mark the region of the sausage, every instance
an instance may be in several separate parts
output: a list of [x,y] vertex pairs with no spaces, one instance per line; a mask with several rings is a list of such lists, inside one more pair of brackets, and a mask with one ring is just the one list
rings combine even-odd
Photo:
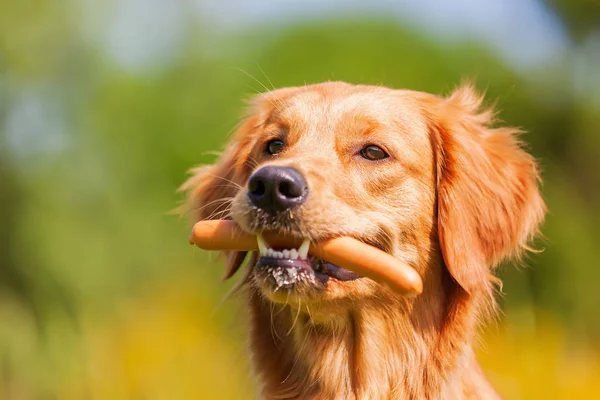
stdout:
[[348,236],[342,236],[312,245],[309,249],[309,253],[318,258],[354,272],[357,274],[387,285],[401,294],[410,297],[420,294],[424,288],[421,277],[413,268],[389,254],[375,247]]
[[[338,266],[387,285],[397,292],[405,296],[414,296],[421,293],[423,289],[423,285],[421,277],[412,267],[377,248],[350,237],[345,236],[334,238],[311,245],[309,249],[309,254]],[[248,234],[239,229],[233,220],[209,220],[197,222],[194,226],[190,239],[190,243],[206,250],[250,251],[259,249],[256,236]],[[300,243],[280,236],[268,236],[264,239],[272,246],[279,246],[287,248],[297,247]]]

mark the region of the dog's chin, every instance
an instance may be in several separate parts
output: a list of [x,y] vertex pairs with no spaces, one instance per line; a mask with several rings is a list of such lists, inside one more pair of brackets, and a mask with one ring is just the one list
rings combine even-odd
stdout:
[[261,256],[254,267],[254,283],[267,299],[277,303],[290,303],[290,301],[307,301],[316,300],[321,301],[331,296],[333,291],[340,293],[340,289],[344,286],[359,280],[360,276],[350,271],[310,256],[306,259],[295,259]]

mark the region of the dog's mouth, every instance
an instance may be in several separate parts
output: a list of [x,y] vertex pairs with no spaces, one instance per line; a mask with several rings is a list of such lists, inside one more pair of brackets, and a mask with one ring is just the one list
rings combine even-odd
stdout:
[[330,263],[324,260],[318,259],[307,254],[311,242],[306,238],[298,248],[287,249],[270,247],[260,234],[257,237],[259,251],[259,258],[255,266],[256,270],[263,278],[267,279],[275,291],[282,289],[288,289],[301,282],[310,282],[318,285],[325,286],[332,279],[339,281],[351,281],[360,278],[360,276],[350,271]]

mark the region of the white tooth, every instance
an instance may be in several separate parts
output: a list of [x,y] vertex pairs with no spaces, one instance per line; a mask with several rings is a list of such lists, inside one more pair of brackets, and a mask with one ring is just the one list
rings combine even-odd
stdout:
[[277,258],[283,258],[283,253],[281,252],[277,252]]
[[268,248],[267,252],[267,256],[270,257],[272,257],[274,252],[273,249],[269,248]]
[[296,249],[291,249],[289,252],[289,258],[293,260],[297,259],[298,257],[298,253]]
[[262,236],[263,235],[258,234],[257,237],[257,241],[260,255],[263,256],[267,254],[267,251],[268,247],[265,242]]
[[287,250],[283,250],[283,258],[289,259],[290,258],[290,254],[289,250],[285,249]]
[[299,258],[302,259],[306,259],[308,255],[308,251],[310,246],[310,241],[307,239],[305,239],[302,244],[298,250]]

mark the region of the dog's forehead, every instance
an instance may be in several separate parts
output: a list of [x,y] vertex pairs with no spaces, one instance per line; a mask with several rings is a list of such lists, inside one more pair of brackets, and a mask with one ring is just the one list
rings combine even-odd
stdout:
[[342,84],[331,82],[331,83],[302,88],[287,93],[281,97],[275,95],[269,102],[275,105],[272,116],[275,119],[288,124],[306,128],[318,126],[322,129],[328,127],[334,132],[340,125],[344,127],[355,126],[357,131],[368,131],[380,126],[394,127],[406,132],[417,131],[423,131],[425,126],[426,122],[420,110],[420,104],[414,92],[397,90],[380,87]]
[[426,105],[422,100],[424,93],[402,90],[397,90],[373,86],[358,86],[346,84],[330,83],[311,87],[285,89],[282,95],[269,98],[267,106],[271,109],[266,124],[275,127],[278,131],[283,125],[293,148],[286,157],[330,156],[330,152],[333,148],[339,155],[344,155],[360,146],[370,143],[381,145],[393,153],[406,166],[416,170],[424,169],[426,175],[432,165],[423,162],[423,157],[432,157],[432,149],[429,124],[422,110]]

